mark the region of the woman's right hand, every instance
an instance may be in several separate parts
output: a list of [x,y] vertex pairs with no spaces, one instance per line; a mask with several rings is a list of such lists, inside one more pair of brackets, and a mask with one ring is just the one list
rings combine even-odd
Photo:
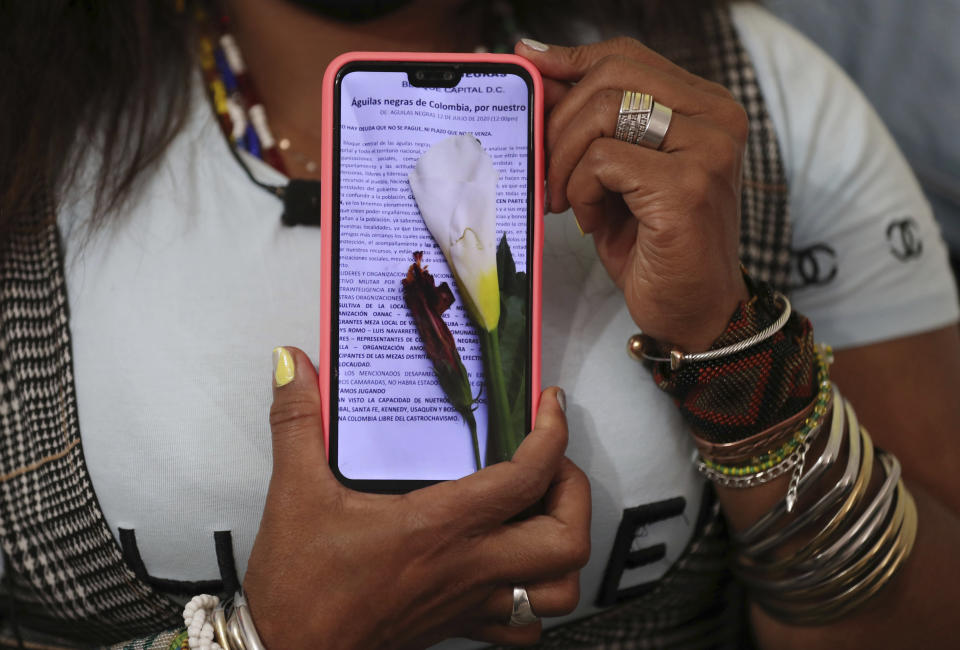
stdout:
[[[589,558],[590,491],[586,475],[564,456],[567,440],[566,421],[554,388],[543,392],[535,427],[511,459],[456,481],[444,482],[403,495],[377,495],[352,491],[340,484],[329,469],[324,449],[317,375],[304,352],[286,347],[294,367],[293,380],[279,387],[274,380],[274,401],[270,416],[273,439],[273,471],[263,515],[244,582],[251,613],[262,640],[270,650],[300,648],[419,648],[451,636],[467,636],[495,643],[533,643],[540,637],[541,624],[509,627],[514,584],[526,587],[534,611],[541,617],[570,613],[579,599],[579,570]],[[542,499],[545,512],[518,522],[509,520]]]

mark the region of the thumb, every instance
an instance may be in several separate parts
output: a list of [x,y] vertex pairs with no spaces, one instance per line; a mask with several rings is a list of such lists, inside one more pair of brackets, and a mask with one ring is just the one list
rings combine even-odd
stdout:
[[323,438],[321,400],[317,375],[307,355],[299,349],[291,347],[278,347],[273,350],[273,401],[270,411],[270,423],[272,434],[274,475],[284,477],[309,477],[315,480],[318,475],[328,475],[332,481],[333,477],[328,468]]

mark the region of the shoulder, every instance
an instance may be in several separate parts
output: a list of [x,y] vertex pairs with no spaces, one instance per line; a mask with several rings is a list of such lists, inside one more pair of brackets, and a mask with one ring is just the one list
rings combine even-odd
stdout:
[[794,304],[814,321],[818,337],[839,347],[862,345],[942,327],[958,318],[957,297],[940,232],[912,171],[876,112],[845,73],[811,41],[758,5],[736,3],[732,9],[734,23],[756,69],[757,79],[777,134],[788,183],[793,232],[792,243]]

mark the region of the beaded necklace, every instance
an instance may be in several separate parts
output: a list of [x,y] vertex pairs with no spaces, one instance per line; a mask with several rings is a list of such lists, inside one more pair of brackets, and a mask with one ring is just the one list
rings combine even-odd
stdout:
[[[270,128],[265,109],[252,79],[249,75],[237,42],[229,31],[229,18],[223,13],[215,20],[208,10],[198,6],[196,15],[199,31],[199,58],[208,97],[224,135],[232,146],[266,162],[284,175],[291,176],[279,152],[284,151],[311,173],[317,170],[317,163],[293,150],[289,138],[283,138],[278,142]],[[492,48],[479,48],[478,51],[506,52],[508,43],[515,39],[518,33],[510,4],[506,2],[493,2],[490,7],[496,26]]]
[[267,163],[284,175],[288,173],[269,125],[263,104],[245,65],[242,55],[234,37],[227,30],[230,21],[224,14],[215,22],[203,8],[197,10],[199,33],[200,64],[207,92],[222,131],[232,146],[243,150]]

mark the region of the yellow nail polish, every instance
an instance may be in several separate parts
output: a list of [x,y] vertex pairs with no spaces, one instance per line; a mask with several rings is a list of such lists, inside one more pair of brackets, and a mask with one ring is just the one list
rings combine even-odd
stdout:
[[276,386],[280,387],[292,382],[295,376],[295,366],[292,356],[286,348],[282,347],[276,347],[273,351],[274,377]]
[[574,220],[579,232],[582,237],[585,237],[586,234],[582,228],[579,222],[579,219],[574,214]]

